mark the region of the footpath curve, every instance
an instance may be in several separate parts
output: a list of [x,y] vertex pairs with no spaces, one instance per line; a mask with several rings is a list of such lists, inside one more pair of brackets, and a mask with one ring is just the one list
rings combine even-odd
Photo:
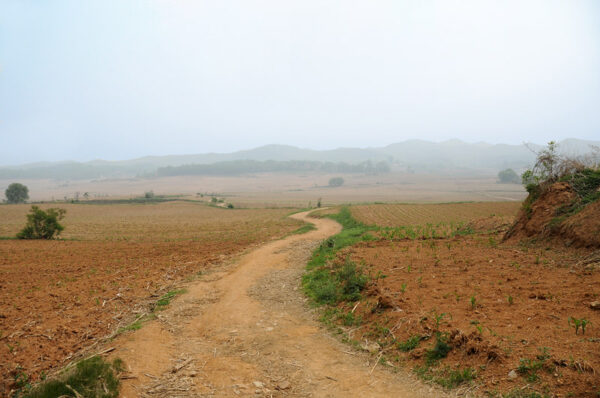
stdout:
[[307,211],[291,217],[315,224],[316,230],[300,235],[294,235],[268,243],[244,255],[231,265],[207,274],[186,286],[187,292],[173,301],[167,310],[160,312],[157,320],[148,322],[138,331],[121,335],[114,342],[113,356],[123,358],[131,377],[123,381],[121,397],[229,397],[244,396],[269,397],[439,397],[444,395],[441,391],[418,381],[407,371],[392,372],[375,365],[375,358],[353,350],[335,339],[314,318],[300,289],[300,280],[306,263],[315,247],[324,239],[339,232],[341,228],[334,220],[309,218]]

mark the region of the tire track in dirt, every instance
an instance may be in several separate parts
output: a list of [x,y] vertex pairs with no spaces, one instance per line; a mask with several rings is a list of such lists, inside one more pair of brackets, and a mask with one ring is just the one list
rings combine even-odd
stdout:
[[137,332],[119,336],[113,345],[117,347],[113,355],[124,359],[132,378],[123,381],[121,397],[227,397],[234,396],[283,397],[438,397],[444,395],[441,391],[418,382],[413,376],[402,370],[394,374],[375,365],[375,357],[352,350],[329,335],[314,318],[300,290],[300,278],[312,251],[322,240],[340,231],[340,225],[329,219],[308,219],[308,213],[300,213],[291,217],[315,223],[317,230],[301,235],[295,235],[269,243],[244,255],[227,269],[220,269],[187,286],[188,292],[173,301],[168,309],[159,313],[158,319],[147,323]]

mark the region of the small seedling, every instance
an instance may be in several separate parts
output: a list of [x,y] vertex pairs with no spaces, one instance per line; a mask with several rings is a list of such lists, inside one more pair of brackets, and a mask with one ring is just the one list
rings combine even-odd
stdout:
[[573,327],[577,336],[578,332],[578,331],[581,327],[582,331],[582,334],[585,334],[585,330],[588,324],[592,323],[588,320],[584,318],[580,319],[572,317],[569,317],[568,322],[569,326]]
[[433,311],[432,312],[435,322],[435,329],[438,330],[440,325],[440,322],[445,318],[443,317],[449,316],[451,320],[452,318],[451,314],[445,313],[438,314],[437,312]]
[[471,309],[475,309],[477,306],[477,301],[475,296],[473,294],[470,298]]
[[510,295],[508,295],[507,298],[508,304],[511,305],[513,304],[513,300],[514,301],[512,296]]
[[407,285],[406,283],[402,283],[400,289],[401,293],[404,293],[406,291]]

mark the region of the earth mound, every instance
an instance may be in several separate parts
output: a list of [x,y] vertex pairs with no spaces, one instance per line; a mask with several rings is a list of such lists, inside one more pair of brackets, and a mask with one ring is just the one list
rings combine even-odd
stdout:
[[[544,190],[537,196],[533,193],[526,199],[516,221],[504,236],[504,240],[543,239],[549,239],[559,241],[568,246],[594,248],[600,248],[600,200],[596,199],[590,203],[585,201],[570,182],[563,181],[554,183]],[[600,192],[597,187],[595,191],[595,197]]]

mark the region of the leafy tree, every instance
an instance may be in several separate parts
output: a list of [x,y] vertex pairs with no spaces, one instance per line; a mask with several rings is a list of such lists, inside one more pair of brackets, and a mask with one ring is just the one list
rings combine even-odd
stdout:
[[58,236],[65,227],[58,222],[64,218],[66,211],[67,210],[58,208],[50,208],[45,211],[34,205],[31,207],[30,212],[27,216],[27,222],[25,227],[17,234],[17,238],[22,239],[52,239]]
[[500,183],[520,183],[521,180],[518,175],[514,170],[509,168],[501,171],[498,174],[498,178]]
[[344,179],[341,177],[334,177],[329,180],[329,186],[332,187],[338,187],[343,185],[344,183]]
[[5,191],[5,195],[8,203],[23,203],[29,199],[28,189],[25,185],[18,183],[11,183]]

